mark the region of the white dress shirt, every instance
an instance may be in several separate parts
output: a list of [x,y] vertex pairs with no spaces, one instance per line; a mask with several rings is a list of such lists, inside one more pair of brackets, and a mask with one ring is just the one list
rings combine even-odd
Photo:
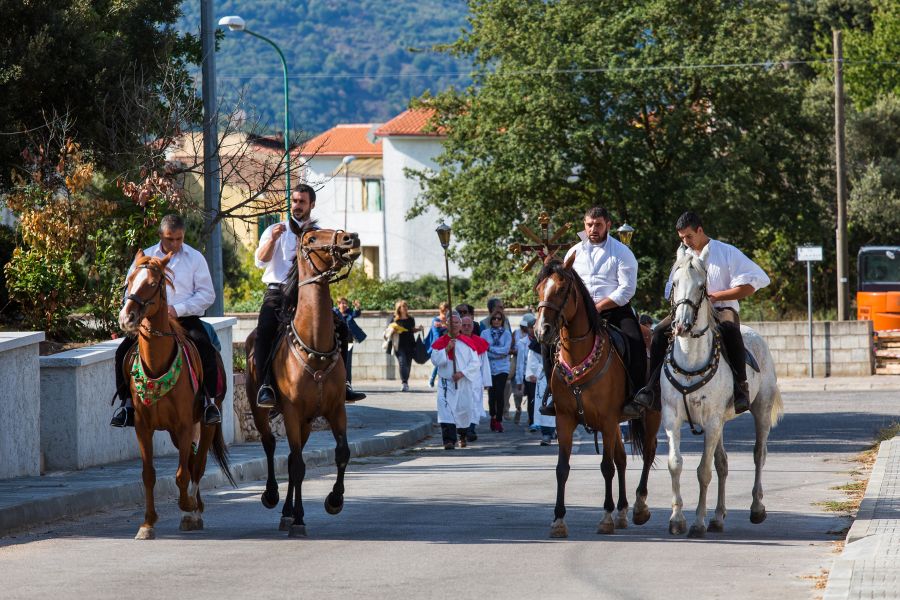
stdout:
[[[268,227],[263,233],[259,241],[259,246],[254,255],[256,267],[265,269],[262,279],[265,284],[279,284],[284,283],[297,252],[297,237],[291,229],[287,220]],[[273,237],[272,231],[277,224],[284,225],[286,229],[275,242],[273,255],[269,261],[262,261],[259,257],[259,248]]]
[[[769,285],[770,279],[761,268],[734,246],[711,238],[708,243],[709,251],[707,259],[707,293],[719,292],[747,284],[758,290]],[[717,301],[712,304],[717,308],[729,307],[739,312],[739,303],[735,300],[729,301]],[[670,275],[665,288],[665,297],[669,299],[671,292],[674,267]],[[694,256],[699,256],[700,252],[687,248],[687,252]]]
[[[171,276],[174,287],[167,285],[167,302],[175,311],[178,317],[195,316],[203,316],[208,307],[215,301],[215,293],[207,263],[204,257],[200,252],[184,243],[181,250],[173,255],[167,266],[172,271]],[[144,250],[145,255],[159,258],[163,258],[167,255],[159,243]],[[128,270],[129,276],[134,269],[134,263]]]
[[565,257],[566,261],[575,252],[576,256],[573,267],[585,284],[595,303],[607,297],[620,307],[627,304],[636,292],[637,262],[631,250],[621,242],[608,235],[604,242],[597,244],[591,243],[584,232],[579,232],[582,241],[569,249]]

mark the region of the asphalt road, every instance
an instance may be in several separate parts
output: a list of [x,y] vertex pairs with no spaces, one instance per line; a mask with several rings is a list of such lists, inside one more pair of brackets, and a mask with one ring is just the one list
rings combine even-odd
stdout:
[[[895,391],[785,393],[786,416],[772,432],[763,483],[769,519],[757,526],[748,521],[752,478],[752,418],[746,414],[725,427],[730,462],[726,530],[698,541],[668,535],[671,489],[665,460],[666,444],[661,438],[661,456],[650,478],[651,522],[604,536],[593,533],[602,514],[602,481],[592,439],[584,434],[573,459],[567,494],[569,540],[548,539],[555,493],[556,447],[540,448],[537,437],[512,424],[503,435],[484,432],[467,450],[439,450],[439,432],[416,447],[385,456],[354,460],[348,468],[346,506],[339,516],[326,515],[322,503],[334,480],[333,468],[310,471],[303,489],[309,538],[293,540],[277,529],[280,512],[265,510],[258,500],[262,483],[206,493],[205,531],[179,532],[180,513],[172,500],[158,501],[157,541],[137,542],[132,539],[142,519],[143,506],[111,510],[77,520],[60,522],[0,540],[0,597],[5,598],[231,598],[299,597],[304,598],[666,598],[816,598],[815,577],[832,564],[835,541],[842,539],[848,520],[826,511],[816,503],[845,498],[833,487],[852,481],[853,456],[868,444],[878,429],[898,418],[900,397]],[[685,431],[682,486],[689,523],[696,504],[699,441]],[[432,407],[432,395],[426,393],[372,395],[371,404],[418,409]],[[638,462],[630,459],[627,485],[631,503],[637,482]]]

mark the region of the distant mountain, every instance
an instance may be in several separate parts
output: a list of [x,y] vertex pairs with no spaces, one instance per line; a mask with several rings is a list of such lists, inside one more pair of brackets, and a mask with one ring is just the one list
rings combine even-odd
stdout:
[[[452,85],[462,87],[469,84],[469,64],[431,51],[432,45],[454,41],[466,25],[467,8],[465,0],[261,0],[255,1],[217,0],[215,4],[216,22],[223,16],[238,15],[245,19],[247,28],[274,41],[284,52],[288,67],[292,131],[313,135],[340,123],[384,122],[406,108],[410,99],[430,89],[433,93]],[[273,130],[283,130],[283,78],[279,56],[270,45],[245,33],[227,32],[216,55],[218,93],[228,109],[243,86],[246,100]],[[200,0],[185,0],[182,5],[184,15],[179,25],[183,30],[199,34]]]

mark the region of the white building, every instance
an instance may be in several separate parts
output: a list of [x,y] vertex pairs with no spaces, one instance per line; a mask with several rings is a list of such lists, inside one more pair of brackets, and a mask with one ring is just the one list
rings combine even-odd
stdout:
[[[444,258],[435,230],[441,219],[436,210],[429,208],[424,214],[406,221],[406,215],[421,192],[418,181],[407,176],[405,169],[423,170],[439,168],[432,160],[441,153],[443,135],[425,130],[434,111],[420,109],[406,111],[384,124],[339,125],[315,137],[305,144],[299,154],[305,162],[303,178],[317,190],[316,215],[322,227],[345,229],[359,233],[362,245],[363,269],[371,276],[409,280],[428,274],[443,276]],[[451,262],[451,275],[467,274]]]

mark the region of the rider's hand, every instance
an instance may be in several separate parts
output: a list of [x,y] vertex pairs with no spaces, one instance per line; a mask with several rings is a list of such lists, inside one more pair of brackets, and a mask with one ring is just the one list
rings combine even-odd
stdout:
[[279,223],[274,226],[272,233],[272,239],[275,240],[279,239],[286,229],[285,223]]
[[171,306],[168,306],[168,315],[173,318],[177,318],[178,316],[173,306],[169,305]]

